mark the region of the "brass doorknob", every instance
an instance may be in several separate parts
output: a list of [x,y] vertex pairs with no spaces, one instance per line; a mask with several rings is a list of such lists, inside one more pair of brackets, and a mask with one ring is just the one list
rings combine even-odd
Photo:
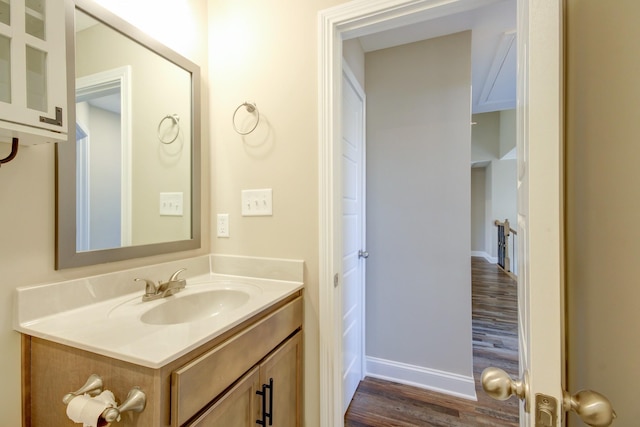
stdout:
[[512,380],[508,374],[504,370],[493,367],[489,367],[484,370],[481,377],[481,383],[484,390],[489,396],[497,400],[506,400],[513,395],[524,400],[528,397],[528,383],[526,373],[523,380]]
[[[617,416],[609,400],[601,394],[590,390],[581,390],[573,396],[566,392],[563,392],[563,409],[567,412],[572,410],[580,417],[585,424],[594,427],[606,427],[611,425]],[[489,367],[484,370],[481,377],[481,383],[484,390],[490,397],[499,400],[505,400],[514,395],[525,401],[525,409],[528,413],[529,392],[528,383],[528,376],[526,370],[522,380],[513,380],[506,372],[501,369],[493,367]]]
[[572,396],[566,392],[563,393],[563,407],[566,412],[573,410],[582,420],[587,425],[595,427],[606,427],[612,424],[614,419],[616,418],[616,414],[609,400],[601,394],[590,390],[581,390]]

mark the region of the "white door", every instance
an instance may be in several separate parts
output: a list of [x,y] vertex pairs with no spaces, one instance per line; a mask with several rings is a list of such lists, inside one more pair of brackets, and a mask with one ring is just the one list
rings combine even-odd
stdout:
[[[517,118],[518,184],[518,257],[520,261],[518,278],[520,359],[521,378],[528,376],[529,395],[526,403],[531,407],[527,414],[521,405],[520,424],[534,426],[536,418],[535,395],[542,394],[553,397],[560,408],[564,383],[563,324],[563,300],[562,261],[563,256],[562,225],[562,119],[562,1],[553,0],[518,0],[518,70],[518,85]],[[558,416],[552,425],[561,425],[564,418],[559,407]],[[536,7],[529,8],[533,1]]]
[[343,258],[342,265],[343,276],[342,285],[342,370],[343,393],[342,414],[346,412],[359,383],[363,379],[364,353],[364,274],[365,224],[364,220],[365,170],[364,146],[365,124],[365,93],[345,63],[343,67],[342,92],[342,211]]
[[[563,424],[562,404],[564,375],[563,335],[562,206],[563,195],[562,146],[562,5],[562,0],[518,0],[518,154],[518,221],[520,273],[519,290],[519,320],[521,368],[528,373],[528,387],[520,421],[523,426],[535,425],[536,414],[553,427]],[[321,426],[343,426],[342,412],[339,408],[342,384],[339,367],[341,326],[341,290],[338,285],[342,266],[341,227],[335,226],[342,220],[340,213],[341,175],[334,166],[341,161],[339,124],[341,72],[342,39],[356,37],[459,12],[486,4],[488,0],[453,0],[446,2],[427,0],[356,0],[320,12],[319,38],[320,60],[319,132],[320,150],[320,316],[320,378]],[[551,420],[545,419],[546,412],[536,409],[536,395],[549,396],[558,407],[557,415]],[[510,384],[509,388],[517,389],[517,384]]]

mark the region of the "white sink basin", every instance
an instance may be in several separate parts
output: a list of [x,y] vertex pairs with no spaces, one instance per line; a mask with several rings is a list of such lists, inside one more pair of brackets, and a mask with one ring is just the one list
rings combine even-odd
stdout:
[[261,288],[252,284],[236,281],[228,281],[211,281],[187,285],[183,290],[173,295],[166,297],[144,302],[140,296],[121,302],[111,307],[107,315],[108,319],[130,319],[135,318],[140,324],[149,325],[168,326],[182,324],[204,322],[210,319],[226,316],[252,304],[264,292]]
[[[188,279],[185,289],[171,296],[150,301],[142,301],[142,289],[63,311],[54,315],[48,315],[22,320],[19,329],[23,333],[154,369],[161,367],[225,332],[302,288],[302,283],[298,282],[212,274],[206,274]],[[86,292],[86,283],[80,282],[78,293]]]
[[195,321],[215,316],[221,313],[237,309],[245,304],[249,301],[250,294],[242,290],[226,289],[217,289],[185,295],[176,294],[172,297],[165,298],[162,303],[148,310],[141,315],[140,319],[144,324],[165,325],[183,323]]

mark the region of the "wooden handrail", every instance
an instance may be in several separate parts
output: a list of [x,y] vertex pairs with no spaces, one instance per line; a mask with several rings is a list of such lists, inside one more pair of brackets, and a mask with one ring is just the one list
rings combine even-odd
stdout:
[[[495,220],[494,223],[495,226],[503,226],[508,223],[508,221],[502,222],[498,220]],[[517,231],[512,228],[509,225],[509,231],[514,234],[517,235]]]

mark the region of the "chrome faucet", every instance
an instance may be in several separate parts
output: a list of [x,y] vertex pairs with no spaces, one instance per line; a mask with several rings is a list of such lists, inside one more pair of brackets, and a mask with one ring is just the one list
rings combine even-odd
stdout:
[[166,297],[174,294],[185,288],[187,280],[178,278],[180,273],[187,269],[183,268],[172,274],[168,281],[165,282],[159,281],[157,286],[152,280],[137,278],[133,280],[138,281],[145,281],[145,293],[142,297],[142,301],[144,302]]

